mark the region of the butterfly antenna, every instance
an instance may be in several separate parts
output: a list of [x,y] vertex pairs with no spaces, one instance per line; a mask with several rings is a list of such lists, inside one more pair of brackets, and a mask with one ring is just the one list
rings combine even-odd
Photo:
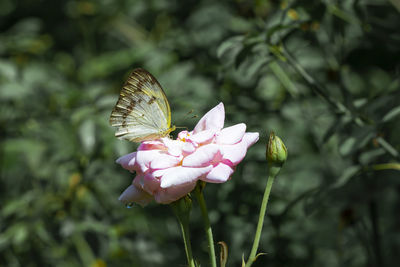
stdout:
[[[177,129],[184,129],[188,131],[188,127],[184,126],[173,126],[174,130]],[[189,111],[185,114],[185,117],[189,117],[187,116],[191,114],[195,111],[193,109]],[[199,115],[195,115],[191,116],[191,119],[199,117],[197,116]]]
[[188,130],[188,127],[180,126],[175,126],[176,129],[184,129]]
[[[186,113],[185,116],[186,117],[192,114],[194,111],[192,108],[191,110]],[[198,115],[196,114],[193,115],[189,118],[193,119],[198,117]]]

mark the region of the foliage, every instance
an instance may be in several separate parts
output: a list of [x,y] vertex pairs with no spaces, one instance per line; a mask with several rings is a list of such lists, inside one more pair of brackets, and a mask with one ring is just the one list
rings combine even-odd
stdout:
[[[253,1],[249,0],[223,1],[155,1],[137,0],[109,1],[105,0],[21,1],[0,1],[0,174],[0,262],[12,266],[184,266],[185,259],[179,228],[168,206],[156,205],[126,209],[117,200],[119,194],[131,181],[131,175],[115,164],[114,159],[135,149],[134,144],[116,139],[107,121],[122,84],[132,67],[147,68],[162,84],[170,101],[175,125],[192,128],[197,121],[187,114],[192,109],[199,116],[223,100],[227,115],[225,126],[246,121],[249,131],[259,131],[262,137],[236,171],[231,181],[222,185],[207,185],[205,192],[216,241],[223,240],[229,247],[228,266],[239,266],[243,254],[249,254],[266,176],[265,148],[267,131],[274,130],[287,144],[289,156],[273,188],[260,248],[267,255],[257,258],[256,266],[395,266],[400,249],[399,210],[400,95],[399,91],[400,17],[395,1],[372,0],[316,1]],[[191,225],[194,255],[203,262],[207,262],[206,247],[199,211],[195,202]]]

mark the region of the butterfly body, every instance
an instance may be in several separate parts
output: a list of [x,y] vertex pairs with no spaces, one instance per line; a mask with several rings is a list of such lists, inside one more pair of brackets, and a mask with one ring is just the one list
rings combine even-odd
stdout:
[[152,140],[166,136],[175,129],[175,125],[171,127],[171,115],[169,103],[161,86],[155,78],[150,73],[143,69],[135,69],[131,74],[121,90],[118,100],[110,116],[110,122],[111,126],[118,127],[115,136],[119,138],[135,142],[139,142],[147,140]]

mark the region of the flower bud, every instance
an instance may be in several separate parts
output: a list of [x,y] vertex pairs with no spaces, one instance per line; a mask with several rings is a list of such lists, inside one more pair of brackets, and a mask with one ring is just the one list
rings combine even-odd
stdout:
[[274,132],[271,132],[267,146],[266,151],[266,158],[271,172],[273,170],[273,174],[277,174],[287,158],[287,150],[282,140],[277,136],[276,136]]

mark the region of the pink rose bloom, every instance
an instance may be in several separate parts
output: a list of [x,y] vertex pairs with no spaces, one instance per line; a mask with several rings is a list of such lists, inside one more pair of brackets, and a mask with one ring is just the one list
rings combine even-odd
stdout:
[[259,133],[246,132],[246,125],[242,123],[223,129],[225,115],[223,103],[220,103],[201,118],[192,132],[184,131],[179,133],[176,141],[166,137],[155,140],[142,142],[136,151],[121,157],[116,161],[124,168],[137,174],[132,183],[121,195],[119,200],[127,204],[133,202],[144,205],[153,200],[160,203],[167,204],[177,200],[189,193],[194,189],[198,180],[213,183],[223,183],[229,180],[234,171],[236,165],[243,160],[249,147],[258,141]]

